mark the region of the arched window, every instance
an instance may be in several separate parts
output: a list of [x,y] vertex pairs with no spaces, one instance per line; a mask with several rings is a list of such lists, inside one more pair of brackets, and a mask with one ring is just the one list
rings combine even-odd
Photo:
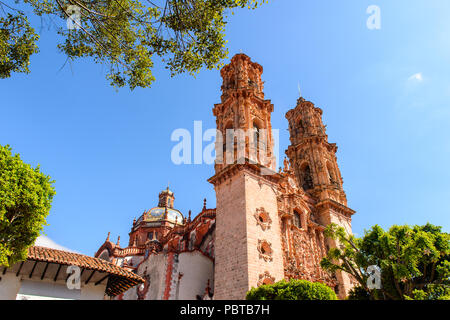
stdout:
[[258,149],[259,147],[260,134],[260,130],[259,126],[255,123],[253,125],[253,142],[254,148]]
[[[233,126],[232,122],[228,122],[226,126],[225,127],[223,138],[223,163],[227,163],[227,157],[229,157],[233,162],[234,154],[234,143],[235,143]],[[231,144],[227,148],[227,143]],[[227,153],[227,149],[230,154],[228,156]]]
[[294,226],[296,226],[298,228],[302,228],[301,217],[301,216],[298,211],[294,211],[294,215],[293,222]]
[[335,174],[335,173],[330,162],[327,161],[327,167],[328,175],[330,183],[331,184],[337,184],[337,180]]
[[302,186],[305,191],[313,188],[313,182],[310,168],[308,164],[306,163],[304,164],[303,164],[300,171],[301,171],[301,176]]

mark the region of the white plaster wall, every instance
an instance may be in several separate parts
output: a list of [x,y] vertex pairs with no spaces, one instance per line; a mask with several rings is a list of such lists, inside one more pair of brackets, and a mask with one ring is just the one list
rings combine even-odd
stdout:
[[[139,286],[136,286],[132,287],[125,292],[124,293],[122,297],[123,300],[137,300],[137,295],[136,291]],[[116,298],[117,300],[117,297]]]
[[104,298],[106,287],[107,281],[103,281],[105,282],[95,286],[95,284],[93,283],[88,283],[88,285],[82,285],[81,290],[81,300],[103,300]]
[[196,300],[197,295],[203,296],[207,285],[208,280],[210,280],[210,287],[214,288],[213,284],[214,274],[214,268],[212,260],[201,253],[197,251],[192,252],[184,252],[179,255],[178,273],[183,274],[179,284],[179,293],[178,300]]
[[0,284],[0,300],[80,300],[103,300],[107,283],[95,286],[95,284],[81,285],[81,289],[69,289],[65,284],[58,281],[56,283],[51,280],[47,279],[42,280],[38,279],[22,279],[22,277],[17,277],[12,273],[7,273],[3,275]]
[[[142,256],[131,256],[131,259],[130,259],[132,263],[133,267],[135,267],[145,258]],[[130,263],[130,261],[127,262]]]
[[[164,293],[166,276],[167,260],[167,255],[162,252],[156,255],[151,255],[139,265],[138,274],[142,277],[147,267],[147,273],[150,277],[150,285],[146,296],[145,297],[146,300],[162,300]],[[137,299],[136,286],[128,290],[124,295],[124,299],[130,299],[134,300]]]
[[22,280],[20,289],[17,296],[17,299],[21,299],[25,298],[28,300],[39,300],[46,299],[50,300],[57,299],[62,299],[79,300],[81,297],[81,289],[75,289],[71,290],[64,284],[52,282],[35,280]]
[[1,276],[0,287],[0,300],[15,300],[20,288],[20,277],[16,277],[15,273],[8,272],[3,275],[0,275]]

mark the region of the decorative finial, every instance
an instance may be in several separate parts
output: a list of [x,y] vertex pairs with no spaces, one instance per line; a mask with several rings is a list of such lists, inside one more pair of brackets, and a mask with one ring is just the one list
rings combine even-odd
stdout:
[[300,84],[298,81],[298,86],[299,98],[303,97],[302,96],[301,91]]
[[205,197],[204,200],[203,210],[206,210],[206,203],[207,201]]
[[133,227],[136,223],[136,218],[134,218],[133,221]]
[[110,232],[109,231],[106,239],[106,241],[109,241],[110,236]]
[[240,51],[241,55],[243,52],[243,50],[241,48]]
[[189,210],[188,217],[188,223],[192,222],[191,221],[191,210]]
[[120,246],[120,236],[118,236],[117,244],[115,245]]

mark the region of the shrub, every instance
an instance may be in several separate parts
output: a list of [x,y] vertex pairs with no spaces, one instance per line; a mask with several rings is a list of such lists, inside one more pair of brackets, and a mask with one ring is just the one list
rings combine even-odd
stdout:
[[350,291],[347,298],[349,300],[371,300],[371,296],[370,295],[365,289],[360,286],[354,286]]
[[283,280],[274,284],[268,285],[263,285],[257,288],[252,288],[247,294],[246,299],[249,300],[337,300],[337,297],[334,291],[326,285],[318,282],[314,283],[304,280],[292,280],[288,282]]

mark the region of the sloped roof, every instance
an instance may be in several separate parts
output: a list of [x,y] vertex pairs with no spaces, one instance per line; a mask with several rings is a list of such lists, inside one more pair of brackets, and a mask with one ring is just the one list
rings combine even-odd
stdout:
[[144,279],[136,274],[113,264],[107,261],[92,257],[76,253],[60,250],[37,246],[31,246],[28,251],[28,260],[38,261],[66,265],[72,265],[89,270],[95,270],[101,272],[109,273],[108,281],[106,290],[106,294],[110,296],[115,296],[124,292],[130,288],[136,285],[144,282]]

